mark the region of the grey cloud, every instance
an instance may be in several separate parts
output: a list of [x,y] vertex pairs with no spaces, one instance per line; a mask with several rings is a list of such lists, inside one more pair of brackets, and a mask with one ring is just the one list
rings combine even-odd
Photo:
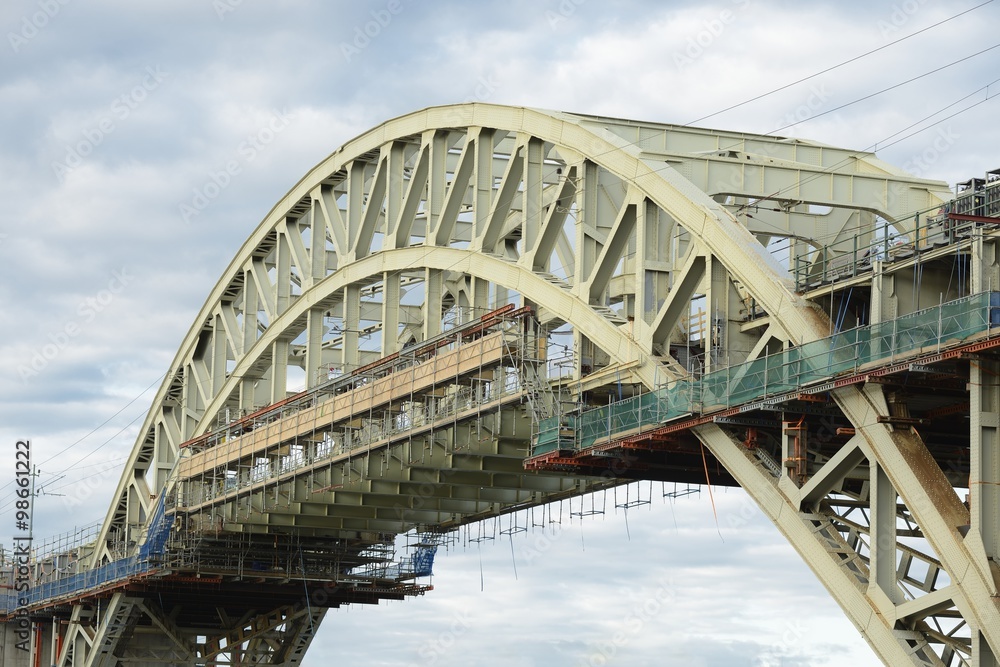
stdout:
[[[714,2],[603,2],[577,0],[501,3],[404,1],[399,15],[380,25],[387,2],[235,2],[220,17],[210,0],[137,4],[120,0],[70,0],[14,52],[10,41],[39,10],[38,0],[20,0],[0,6],[5,55],[0,62],[0,197],[0,308],[4,334],[0,342],[0,439],[33,436],[42,461],[105,421],[164,372],[209,291],[240,245],[271,207],[310,168],[348,139],[392,116],[432,105],[468,99],[682,123],[831,65],[943,18],[951,10],[925,3],[912,14],[893,17],[893,3]],[[871,653],[788,546],[758,512],[735,528],[729,518],[742,515],[742,497],[719,493],[718,530],[706,496],[629,513],[629,540],[621,513],[568,529],[529,562],[531,541],[498,544],[482,550],[486,591],[480,592],[479,550],[458,550],[439,559],[434,593],[401,604],[331,612],[306,664],[327,664],[335,657],[358,664],[422,665],[418,651],[447,628],[454,613],[467,611],[476,623],[435,664],[576,665],[609,630],[612,636],[651,579],[674,575],[678,596],[673,607],[621,648],[619,664],[661,664],[664,656],[686,665],[750,664],[781,640],[785,619],[806,619],[802,646],[782,657],[786,665],[844,662],[875,664]],[[765,132],[810,101],[810,86],[824,86],[829,95],[810,114],[831,108],[989,45],[997,9],[986,7],[970,20],[960,20],[799,87],[710,119],[705,126]],[[822,118],[807,119],[789,133],[862,149],[996,78],[987,56]],[[956,181],[1000,165],[993,101],[949,121],[959,137],[927,166],[926,176]],[[27,384],[16,369],[79,314],[79,304],[105,287],[112,270],[134,266],[135,280]],[[275,111],[289,111],[296,119],[251,160],[241,159],[239,175],[189,223],[177,211],[227,161],[240,158],[239,145]],[[134,405],[59,459],[65,468],[107,442],[93,457],[127,454],[142,406]],[[673,55],[724,11],[739,12],[685,74],[674,67]],[[46,508],[37,530],[54,534],[103,515],[107,505],[95,492],[69,514]],[[933,130],[879,152],[889,162],[902,164],[923,158],[934,140]],[[88,154],[61,179],[52,167],[83,142]],[[133,94],[152,66],[168,74],[155,87]],[[844,646],[831,646],[824,624],[846,637]],[[364,49],[353,41],[374,20]],[[61,482],[87,484],[85,469]],[[342,45],[359,49],[348,61]]]

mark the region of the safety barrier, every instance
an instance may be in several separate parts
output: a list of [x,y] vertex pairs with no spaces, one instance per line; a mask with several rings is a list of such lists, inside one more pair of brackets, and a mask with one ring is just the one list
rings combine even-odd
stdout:
[[886,322],[860,327],[758,359],[708,373],[699,378],[677,382],[670,386],[577,414],[560,415],[540,421],[532,450],[532,456],[552,451],[585,449],[604,439],[620,438],[654,424],[664,423],[692,413],[707,413],[794,391],[848,372],[858,372],[866,367],[889,363],[916,352],[939,350],[1000,325],[1000,292],[984,292],[913,313]]
[[[137,555],[117,560],[86,571],[59,576],[53,580],[34,584],[26,593],[8,593],[0,594],[0,614],[10,614],[20,607],[31,607],[49,600],[72,597],[84,591],[101,588],[146,574],[155,569],[164,555],[166,544],[170,533],[171,523],[166,516],[165,505],[165,498],[161,496],[155,508],[144,543],[140,547]],[[19,597],[24,599],[28,604],[19,604]]]
[[900,227],[908,226],[908,220],[884,224],[871,231],[866,231],[844,238],[813,253],[797,255],[792,267],[797,290],[801,291],[871,272],[874,261],[890,262],[907,259],[937,248],[954,247],[955,243],[971,238],[978,233],[987,233],[1000,228],[1000,178],[992,171],[989,184],[983,179],[974,179],[967,184],[968,188],[938,210],[915,214],[912,220],[912,230],[900,231]]

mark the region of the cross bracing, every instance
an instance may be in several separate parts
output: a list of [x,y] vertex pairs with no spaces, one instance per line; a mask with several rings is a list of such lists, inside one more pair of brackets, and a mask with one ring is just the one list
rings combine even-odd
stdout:
[[[297,548],[319,569],[353,573],[388,535],[413,527],[434,531],[642,476],[697,481],[705,455],[723,464],[713,483],[740,484],[764,508],[888,664],[996,664],[996,509],[992,389],[974,389],[968,509],[954,489],[963,482],[929,453],[918,423],[902,424],[899,410],[925,407],[875,381],[835,387],[822,407],[800,400],[780,408],[776,422],[822,411],[854,436],[793,455],[810,432],[777,426],[777,456],[755,453],[739,423],[704,422],[655,444],[655,466],[635,469],[529,472],[522,465],[541,415],[606,401],[611,389],[629,395],[673,385],[819,340],[850,325],[890,321],[932,303],[963,296],[939,278],[945,259],[923,255],[928,227],[916,215],[936,212],[951,196],[945,184],[906,174],[869,154],[800,140],[482,104],[431,108],[394,119],[348,142],[302,178],[252,232],[206,300],[154,401],[97,537],[88,567],[108,567],[141,549],[162,498],[216,563],[223,600],[212,622],[232,662],[241,651],[261,664],[296,664],[323,616],[291,599],[270,610],[240,609],[242,576],[286,580]],[[512,361],[484,361],[474,381],[456,370],[441,397],[419,391],[364,416],[333,417],[284,440],[198,446],[200,438],[241,419],[465,326],[509,303],[530,313],[539,345]],[[71,624],[56,663],[82,665],[127,660],[143,635],[149,664],[168,664],[208,650],[209,640],[192,633],[195,586],[169,608],[153,606],[143,582],[115,593],[114,622]],[[998,288],[995,239],[972,226],[951,254],[972,267],[961,287],[969,294]],[[223,557],[228,539],[263,550],[266,535],[285,572]],[[327,606],[415,592],[385,584],[383,588],[327,590]],[[858,252],[889,236],[912,243],[913,258],[870,255],[864,271]],[[447,424],[426,417],[448,397],[469,404]],[[95,603],[84,596],[53,613],[89,620]],[[558,337],[570,362],[558,370],[548,360]],[[854,292],[830,282],[846,264]],[[290,619],[256,635],[271,613]],[[918,566],[887,567],[896,551]],[[961,410],[959,398],[926,409]],[[516,374],[511,393],[495,389]],[[813,292],[796,292],[799,275]],[[808,461],[788,469],[783,459]]]

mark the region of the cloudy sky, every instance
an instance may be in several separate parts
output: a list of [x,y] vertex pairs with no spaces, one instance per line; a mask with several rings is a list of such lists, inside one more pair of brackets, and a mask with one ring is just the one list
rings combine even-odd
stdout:
[[[0,125],[0,257],[3,334],[0,345],[0,443],[30,436],[42,473],[36,533],[56,534],[99,520],[148,403],[194,316],[231,257],[268,210],[307,170],[347,140],[389,118],[428,106],[473,100],[802,137],[861,150],[878,146],[878,156],[922,176],[955,183],[1000,166],[1000,127],[996,120],[1000,49],[996,49],[1000,4],[980,1],[805,2],[750,0],[699,2],[548,0],[473,3],[390,0],[359,2],[204,0],[8,0],[0,5]],[[305,664],[438,665],[872,665],[874,656],[798,558],[739,491],[715,490],[716,515],[706,492],[671,501],[658,486],[630,490],[653,502],[624,516],[611,497],[597,500],[607,513],[563,524],[510,538],[460,544],[438,559],[432,594],[403,603],[330,612]],[[188,208],[214,172],[235,159],[240,172],[194,215]],[[813,77],[723,113],[716,113],[806,77]],[[265,125],[274,129],[265,143],[246,144]],[[0,501],[0,519],[13,525],[8,496]]]

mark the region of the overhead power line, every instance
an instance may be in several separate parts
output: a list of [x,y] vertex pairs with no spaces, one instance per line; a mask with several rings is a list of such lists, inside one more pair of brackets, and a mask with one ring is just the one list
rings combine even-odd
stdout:
[[849,64],[857,61],[923,33],[933,29],[993,2],[992,0],[987,1],[957,14],[879,47],[812,74],[753,97],[720,110],[685,123],[685,127],[719,115],[726,112],[754,102]]

